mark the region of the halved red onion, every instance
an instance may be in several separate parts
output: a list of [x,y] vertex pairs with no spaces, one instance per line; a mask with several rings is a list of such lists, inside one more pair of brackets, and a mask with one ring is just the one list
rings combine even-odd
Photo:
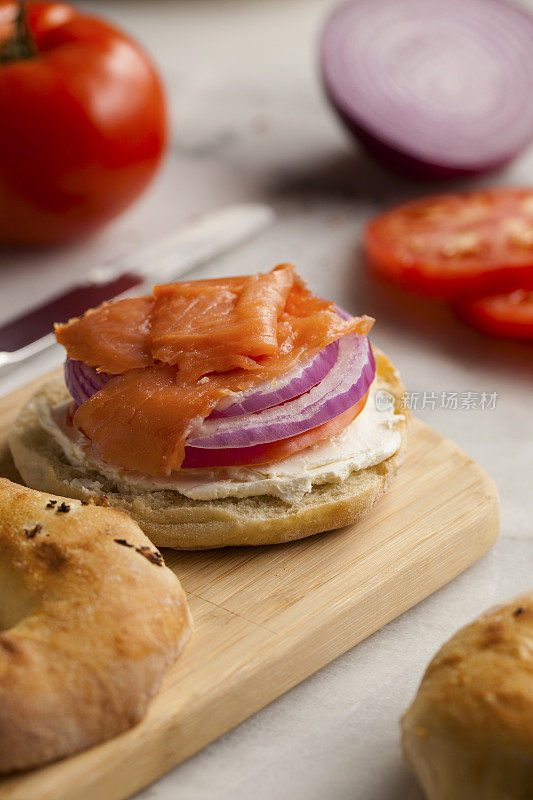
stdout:
[[498,168],[514,157],[531,142],[533,135],[533,104],[530,97],[533,80],[533,17],[524,9],[502,0],[354,0],[338,7],[326,23],[321,40],[321,67],[326,90],[330,100],[347,127],[376,158],[391,167],[426,178],[439,178],[478,173]]
[[101,389],[113,376],[103,372],[97,372],[94,368],[89,366],[83,362],[67,358],[64,365],[64,376],[67,387],[76,404],[80,405]]
[[249,447],[288,438],[324,424],[354,406],[367,392],[375,376],[375,363],[368,338],[357,333],[340,338],[336,363],[321,382],[304,394],[285,403],[258,412],[242,414],[236,417],[217,419],[207,418],[196,430],[193,436],[187,442],[187,447],[204,449],[235,448]]
[[243,395],[238,399],[230,398],[234,401],[225,408],[218,408],[210,414],[209,419],[215,419],[239,416],[247,412],[254,413],[278,405],[294,398],[308,391],[322,381],[337,361],[339,342],[335,341],[323,349],[316,355],[302,365],[298,365],[275,381],[265,381],[258,390],[247,396]]

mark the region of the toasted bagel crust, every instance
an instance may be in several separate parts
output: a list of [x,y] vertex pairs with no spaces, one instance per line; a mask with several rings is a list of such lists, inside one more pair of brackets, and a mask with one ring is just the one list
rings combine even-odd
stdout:
[[131,727],[143,717],[168,668],[174,662],[190,635],[191,623],[184,592],[172,571],[165,567],[159,553],[130,518],[119,511],[35,491],[0,478],[0,771],[4,773],[41,765],[101,742]]
[[[367,513],[384,490],[402,460],[409,413],[401,408],[401,400],[404,390],[396,371],[384,354],[374,348],[377,369],[376,378],[378,388],[385,389],[393,395],[396,413],[401,416],[402,445],[396,454],[377,465],[355,472],[343,483],[316,486],[300,501],[291,505],[270,496],[204,501],[192,500],[175,491],[159,491],[133,490],[127,494],[118,492],[109,479],[93,471],[83,471],[69,464],[53,438],[40,426],[33,400],[24,407],[12,428],[9,441],[13,458],[26,485],[83,499],[104,494],[110,505],[128,512],[157,546],[189,550],[213,548],[232,545],[261,545],[285,542],[341,527],[356,521]],[[69,396],[63,381],[58,379],[45,385],[38,394],[47,398],[51,404],[62,402]]]
[[402,719],[402,743],[405,759],[418,778],[428,800],[527,800],[533,797],[533,591],[488,612],[458,632],[441,648],[428,667],[414,701]]

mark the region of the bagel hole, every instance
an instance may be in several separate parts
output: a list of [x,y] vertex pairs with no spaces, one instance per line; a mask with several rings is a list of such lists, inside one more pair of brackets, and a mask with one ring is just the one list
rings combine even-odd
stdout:
[[37,605],[37,598],[27,587],[22,576],[5,557],[0,556],[0,631],[5,631],[14,627],[33,612]]

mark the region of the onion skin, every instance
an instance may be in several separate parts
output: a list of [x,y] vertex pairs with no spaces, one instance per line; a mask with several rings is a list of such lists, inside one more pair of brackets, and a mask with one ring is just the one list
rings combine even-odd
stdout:
[[515,159],[517,153],[510,154],[507,158],[486,163],[481,170],[479,167],[465,168],[453,168],[429,162],[412,156],[404,152],[400,152],[366,131],[338,109],[334,107],[335,112],[345,126],[377,163],[402,176],[428,182],[451,180],[463,177],[473,177],[480,174],[493,172],[503,168]]
[[353,0],[340,5],[329,17],[323,30],[320,54],[322,78],[325,92],[339,118],[373,158],[390,169],[415,178],[427,180],[446,179],[485,173],[501,168],[528,146],[533,137],[533,108],[530,97],[533,80],[533,17],[525,10],[503,0]]

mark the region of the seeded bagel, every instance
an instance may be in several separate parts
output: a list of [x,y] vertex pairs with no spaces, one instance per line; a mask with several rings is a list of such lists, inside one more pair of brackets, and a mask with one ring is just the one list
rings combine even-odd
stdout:
[[41,765],[96,744],[132,727],[143,717],[168,668],[175,661],[190,635],[191,623],[185,596],[177,578],[164,564],[160,554],[126,513],[28,489],[0,478],[0,773]]

